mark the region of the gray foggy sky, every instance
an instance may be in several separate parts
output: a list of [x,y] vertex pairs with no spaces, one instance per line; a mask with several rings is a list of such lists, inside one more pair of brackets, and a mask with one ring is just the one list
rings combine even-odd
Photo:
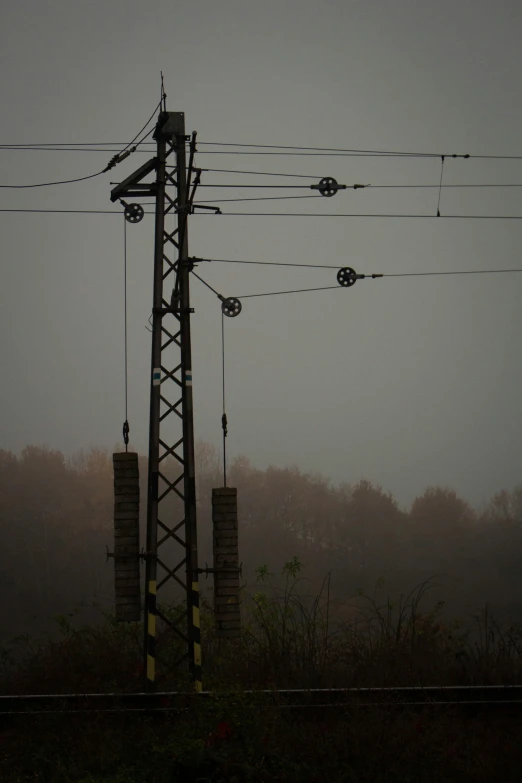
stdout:
[[[204,141],[451,153],[522,155],[521,48],[522,5],[518,2],[335,1],[193,2],[18,2],[5,2],[0,33],[2,118],[0,143],[130,142],[159,100],[159,72],[164,70],[168,110],[186,112],[187,129]],[[522,275],[365,279],[349,289],[245,300],[241,316],[227,322],[227,392],[230,453],[248,455],[256,466],[296,464],[341,482],[365,477],[382,485],[406,505],[429,484],[449,485],[474,504],[522,480],[521,368],[520,353]],[[123,413],[123,217],[107,215],[1,214],[1,326],[0,447],[17,451],[32,442],[71,452],[90,445],[111,448],[120,440]],[[201,215],[190,219],[189,252],[195,256],[349,266],[365,274],[520,267],[520,221],[487,221],[217,216]],[[346,184],[439,184],[440,159],[198,155],[198,166],[331,176]],[[147,448],[150,334],[145,330],[152,303],[153,220],[128,228],[129,356],[129,415],[132,445],[144,454]],[[220,308],[218,300],[194,279],[193,352],[196,438],[221,444]],[[329,199],[222,205],[232,211],[437,214],[437,189],[344,191]],[[33,190],[0,190],[0,208],[110,209],[110,182],[128,176],[147,156],[136,154],[108,174],[88,182]],[[336,271],[251,267],[218,263],[202,266],[198,272],[226,296],[334,284]],[[104,168],[111,153],[0,151],[0,183],[22,184],[83,176]],[[443,190],[441,214],[522,215],[521,189]],[[446,159],[443,183],[522,183],[522,161]],[[249,190],[204,188],[199,195],[207,200],[255,195]],[[259,179],[208,173],[204,184],[251,182]]]

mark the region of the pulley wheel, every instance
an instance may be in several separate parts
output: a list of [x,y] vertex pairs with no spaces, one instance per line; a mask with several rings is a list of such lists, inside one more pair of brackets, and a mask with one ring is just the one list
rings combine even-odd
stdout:
[[222,303],[222,310],[223,314],[229,317],[235,317],[239,315],[242,309],[242,305],[239,299],[235,298],[226,298]]
[[331,197],[336,194],[339,188],[337,182],[334,178],[326,177],[321,179],[319,183],[319,191],[321,195],[327,197]]
[[127,221],[131,223],[138,223],[142,220],[144,215],[144,209],[140,204],[134,203],[125,206],[124,216]]
[[354,269],[347,267],[345,268],[341,268],[337,274],[337,280],[340,285],[344,287],[350,287],[354,285],[357,279],[356,273]]

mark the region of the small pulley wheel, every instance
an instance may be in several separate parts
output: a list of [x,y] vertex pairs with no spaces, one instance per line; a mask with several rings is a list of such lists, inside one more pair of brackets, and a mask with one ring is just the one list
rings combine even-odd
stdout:
[[235,317],[239,315],[242,309],[242,305],[239,299],[235,298],[227,298],[222,301],[221,309],[224,315],[231,317]]
[[331,177],[326,177],[320,180],[318,189],[321,195],[326,197],[330,197],[334,196],[337,192],[339,188],[337,181]]
[[354,285],[357,279],[357,275],[354,269],[347,267],[341,268],[337,274],[337,280],[340,285],[344,287],[350,287]]
[[134,203],[125,206],[124,216],[127,221],[131,223],[138,223],[142,220],[144,215],[144,209],[140,204]]

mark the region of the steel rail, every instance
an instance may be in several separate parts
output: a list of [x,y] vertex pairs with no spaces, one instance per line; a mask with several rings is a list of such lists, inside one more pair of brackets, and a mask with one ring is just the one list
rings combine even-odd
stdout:
[[[420,686],[317,689],[248,690],[242,692],[242,697],[253,703],[259,702],[260,706],[275,707],[283,709],[310,709],[366,707],[370,706],[389,707],[451,706],[522,705],[522,685],[481,685],[477,686]],[[184,711],[203,701],[222,696],[218,692],[204,691],[200,693],[167,691],[154,693],[87,693],[8,695],[0,695],[0,715],[106,712],[147,712]]]

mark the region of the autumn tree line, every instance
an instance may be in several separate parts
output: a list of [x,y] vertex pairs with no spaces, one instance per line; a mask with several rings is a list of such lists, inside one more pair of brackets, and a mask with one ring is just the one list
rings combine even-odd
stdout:
[[[363,592],[390,600],[406,594],[421,582],[432,577],[432,601],[444,601],[446,613],[467,620],[486,606],[500,618],[522,619],[522,486],[497,493],[484,508],[474,509],[449,488],[430,487],[406,509],[401,509],[391,494],[365,480],[335,486],[321,476],[302,473],[297,467],[255,469],[246,458],[237,458],[228,469],[228,485],[238,487],[240,559],[243,565],[243,581],[253,585],[257,567],[265,565],[277,575],[282,565],[297,556],[304,564],[302,592],[315,595],[328,574],[330,603],[342,613],[352,611],[355,597]],[[0,642],[23,633],[37,633],[50,629],[54,616],[77,612],[84,622],[95,622],[100,606],[110,610],[113,600],[113,563],[105,555],[113,546],[113,477],[112,454],[101,450],[82,452],[67,460],[60,451],[28,445],[19,455],[0,449],[0,591],[3,614]],[[221,463],[213,447],[200,443],[197,450],[198,543],[200,566],[212,565],[211,489],[223,485]],[[140,525],[141,545],[145,546],[147,459],[140,456],[141,516]],[[174,493],[161,504],[166,525],[182,520],[182,507]],[[164,473],[170,481],[177,476],[177,466],[165,460]],[[208,593],[213,581],[201,576],[201,589]],[[174,588],[164,588],[164,600],[176,598]]]

